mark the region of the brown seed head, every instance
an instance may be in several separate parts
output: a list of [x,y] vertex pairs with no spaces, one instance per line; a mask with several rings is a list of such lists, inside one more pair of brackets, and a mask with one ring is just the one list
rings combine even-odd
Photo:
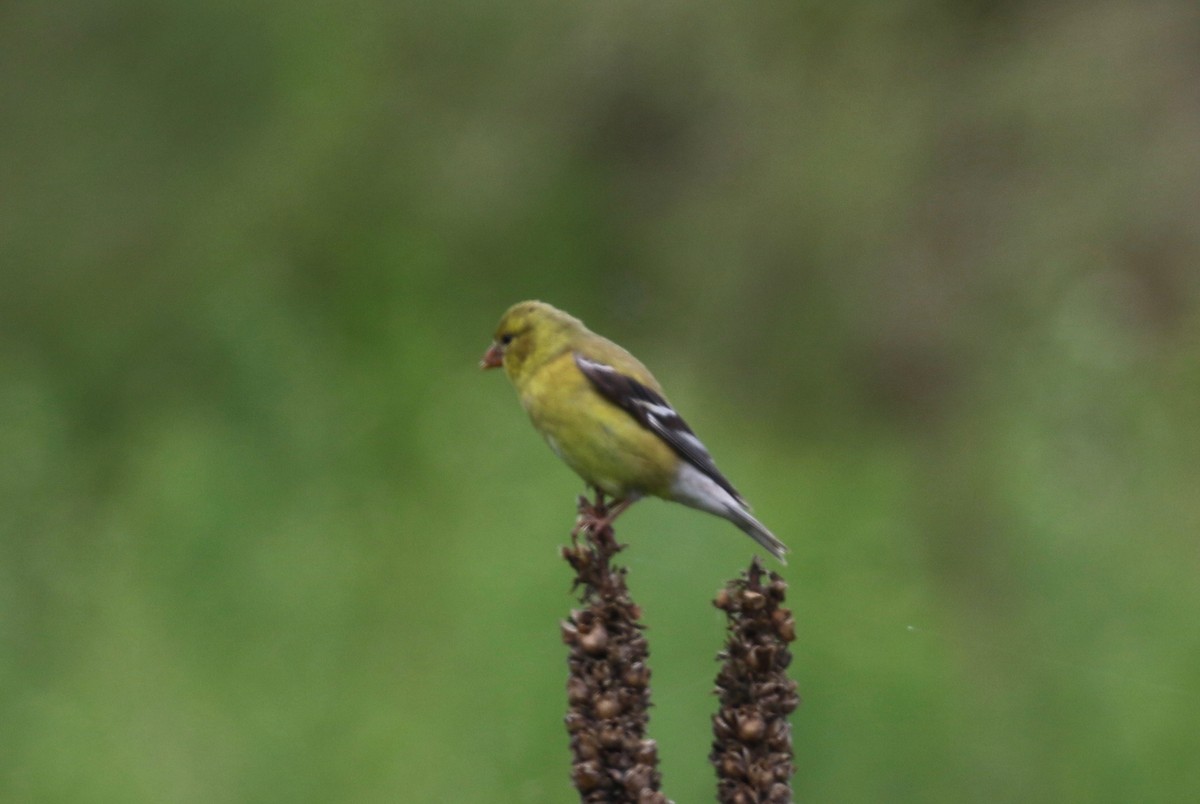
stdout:
[[747,589],[742,596],[742,603],[744,608],[748,611],[756,611],[762,608],[766,602],[765,598],[761,593]]
[[572,772],[572,777],[577,790],[586,793],[598,788],[603,780],[603,775],[597,763],[586,761],[575,765]]
[[595,705],[595,713],[598,718],[604,720],[608,720],[617,717],[621,711],[621,705],[616,695],[611,693],[605,695],[598,699]]
[[751,715],[744,718],[739,722],[738,729],[738,739],[745,743],[756,743],[761,740],[766,731],[766,723],[762,718],[756,715]]
[[580,636],[579,642],[584,651],[593,656],[603,654],[608,646],[609,637],[607,631],[602,623],[596,622],[590,630]]

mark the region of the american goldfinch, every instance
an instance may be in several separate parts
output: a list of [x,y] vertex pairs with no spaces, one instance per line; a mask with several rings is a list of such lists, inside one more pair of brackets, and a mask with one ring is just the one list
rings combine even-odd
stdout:
[[580,320],[546,303],[525,300],[511,307],[501,318],[492,343],[481,361],[481,368],[504,368],[533,424],[554,452],[591,487],[614,498],[609,521],[638,499],[648,494],[683,504],[730,520],[782,562],[788,548],[751,514],[747,503],[717,468],[709,452],[666,399],[659,384],[643,364],[619,345],[588,330]]

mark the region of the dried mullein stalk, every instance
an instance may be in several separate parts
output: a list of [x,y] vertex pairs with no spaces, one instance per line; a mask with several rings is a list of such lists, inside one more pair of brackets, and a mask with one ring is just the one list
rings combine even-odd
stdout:
[[572,780],[583,802],[608,802],[636,804],[670,804],[660,791],[661,777],[657,767],[657,748],[654,741],[645,737],[650,703],[648,645],[639,622],[641,612],[627,591],[624,568],[613,567],[610,559],[624,547],[616,542],[609,519],[609,511],[600,495],[594,505],[581,496],[579,504],[580,521],[572,534],[572,546],[563,548],[563,555],[576,572],[575,585],[584,608],[572,611],[569,618],[561,624],[563,639],[570,649],[567,691],[569,710],[565,720],[573,756]]
[[713,604],[727,613],[728,636],[725,648],[717,657],[723,664],[715,682],[720,700],[719,712],[713,717],[714,741],[710,758],[718,775],[718,801],[724,804],[784,804],[792,801],[790,782],[794,769],[789,716],[800,703],[796,685],[785,673],[792,657],[786,645],[795,639],[795,623],[789,610],[783,607],[787,585],[778,574],[765,572],[756,557],[742,577],[732,581],[719,592]]

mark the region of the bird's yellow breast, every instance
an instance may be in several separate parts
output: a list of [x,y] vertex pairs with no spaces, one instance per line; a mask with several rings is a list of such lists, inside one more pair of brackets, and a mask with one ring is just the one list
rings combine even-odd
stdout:
[[577,367],[570,351],[556,357],[525,378],[519,389],[520,398],[534,425],[561,459],[588,483],[619,499],[636,493],[663,496],[668,493],[679,459],[670,446],[624,411],[601,396]]

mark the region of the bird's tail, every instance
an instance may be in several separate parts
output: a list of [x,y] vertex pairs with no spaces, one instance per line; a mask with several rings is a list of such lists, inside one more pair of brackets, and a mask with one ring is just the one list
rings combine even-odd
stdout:
[[743,499],[689,463],[683,462],[667,498],[719,516],[735,524],[782,563],[787,564],[784,556],[788,551],[787,547],[750,513],[747,505]]
[[736,525],[782,563],[786,565],[785,555],[788,551],[788,547],[744,508],[731,506],[727,509],[727,518]]

